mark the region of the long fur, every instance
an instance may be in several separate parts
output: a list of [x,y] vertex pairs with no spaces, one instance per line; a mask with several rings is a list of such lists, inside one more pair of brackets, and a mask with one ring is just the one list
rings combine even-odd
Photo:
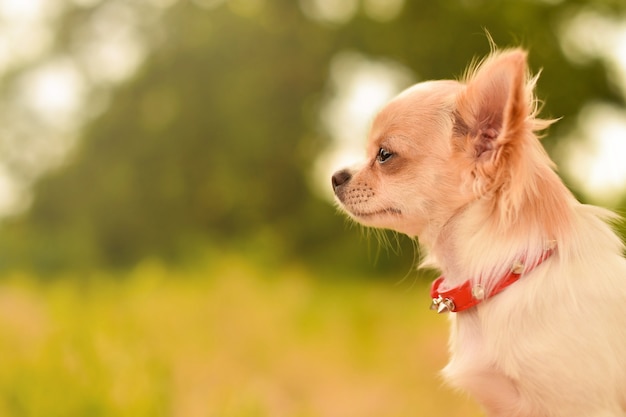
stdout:
[[552,241],[557,245],[555,254],[504,291],[469,310],[451,314],[450,361],[442,372],[450,384],[472,394],[483,406],[489,417],[626,417],[626,264],[623,244],[609,224],[617,217],[607,210],[579,203],[556,175],[553,164],[536,136],[552,122],[538,118],[539,105],[533,93],[537,77],[529,76],[525,51],[514,49],[494,53],[468,70],[463,81],[435,81],[418,84],[391,101],[375,119],[368,142],[369,160],[358,170],[343,170],[332,178],[339,204],[357,221],[368,226],[392,229],[418,238],[428,254],[423,264],[439,268],[445,277],[444,285],[451,288],[469,280],[488,289],[494,286],[516,261],[537,262]]

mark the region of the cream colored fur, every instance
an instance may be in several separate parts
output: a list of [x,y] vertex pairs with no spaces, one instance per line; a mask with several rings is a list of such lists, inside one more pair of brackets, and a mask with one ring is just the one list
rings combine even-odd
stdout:
[[626,263],[623,245],[607,223],[615,218],[609,211],[579,203],[561,182],[535,133],[551,124],[538,118],[533,90],[536,79],[528,76],[525,51],[517,49],[494,53],[470,71],[463,81],[432,81],[414,85],[390,102],[375,118],[368,140],[368,160],[358,169],[341,170],[332,177],[338,202],[353,219],[367,226],[392,229],[418,238],[428,254],[424,263],[442,270],[447,288],[471,280],[489,289],[521,257],[531,263],[538,259],[549,240],[558,243],[555,254],[501,293],[471,309],[451,314],[450,361],[443,371],[449,383],[470,393],[482,404],[488,417],[626,417]]

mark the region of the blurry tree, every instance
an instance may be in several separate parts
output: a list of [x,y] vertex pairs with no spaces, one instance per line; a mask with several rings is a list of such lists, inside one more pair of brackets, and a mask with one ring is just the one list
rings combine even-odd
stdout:
[[5,230],[9,253],[17,251],[11,228],[23,236],[23,248],[29,258],[31,246],[39,246],[39,257],[44,266],[80,262],[118,266],[132,263],[144,256],[157,255],[175,259],[196,242],[237,245],[260,234],[261,251],[288,254],[302,250],[320,234],[316,224],[329,222],[317,211],[331,213],[326,204],[311,199],[306,176],[317,146],[312,142],[316,108],[310,98],[323,88],[325,72],[318,61],[327,60],[328,48],[320,48],[326,33],[317,25],[305,19],[291,3],[269,5],[253,18],[234,13],[224,6],[209,11],[187,2],[173,6],[163,23],[166,37],[133,81],[119,88],[112,99],[107,112],[85,129],[83,142],[65,166],[41,181],[36,188],[36,200],[27,215]]
[[[414,70],[419,79],[458,77],[472,57],[487,54],[489,47],[483,28],[487,28],[499,46],[523,44],[531,49],[530,60],[534,71],[545,67],[539,86],[539,96],[547,100],[543,115],[566,118],[554,129],[552,139],[571,129],[573,117],[585,102],[596,98],[624,105],[624,99],[609,83],[600,61],[582,66],[570,64],[560,48],[558,26],[561,20],[587,3],[582,1],[411,1],[401,2],[397,14],[386,15],[369,12],[376,1],[354,2],[354,12],[340,22],[320,19],[307,12],[316,2],[281,0],[175,1],[159,19],[159,40],[133,79],[114,89],[106,110],[83,130],[80,141],[63,166],[41,179],[34,189],[35,198],[29,211],[4,223],[0,247],[5,266],[25,265],[47,270],[61,267],[128,266],[149,255],[178,262],[199,246],[238,248],[260,259],[297,260],[314,264],[327,263],[337,267],[372,266],[372,262],[363,259],[369,251],[357,228],[348,228],[330,204],[313,195],[308,185],[314,160],[329,142],[328,135],[320,126],[319,112],[327,82],[329,62],[338,51],[357,50],[369,56],[390,58]],[[94,1],[92,5],[70,8],[59,29],[59,41],[71,44],[77,35],[71,32],[72,23],[107,3]],[[410,242],[401,240],[406,256],[381,260],[381,266],[405,272],[414,259]],[[596,5],[623,14],[626,8],[622,2],[604,1]],[[555,144],[547,139],[548,149]]]

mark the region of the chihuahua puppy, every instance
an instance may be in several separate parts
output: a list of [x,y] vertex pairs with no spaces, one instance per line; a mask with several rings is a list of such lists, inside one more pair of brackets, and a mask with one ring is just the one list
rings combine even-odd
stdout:
[[496,52],[468,70],[464,81],[428,81],[410,87],[386,105],[374,119],[367,143],[368,161],[357,169],[344,169],[332,175],[332,186],[340,206],[357,222],[373,227],[390,229],[418,238],[427,255],[423,265],[439,268],[443,274],[432,286],[433,309],[451,314],[450,361],[442,373],[450,384],[471,393],[491,417],[626,417],[626,266],[622,242],[607,223],[617,218],[606,210],[579,203],[562,183],[536,134],[553,122],[537,118],[538,105],[533,92],[537,77],[529,77],[525,50],[515,49]]

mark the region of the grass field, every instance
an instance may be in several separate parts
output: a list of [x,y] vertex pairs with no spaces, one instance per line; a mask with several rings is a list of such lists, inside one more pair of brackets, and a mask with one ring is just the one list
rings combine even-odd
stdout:
[[427,310],[427,288],[422,284],[322,279],[297,268],[274,271],[258,271],[240,258],[234,257],[190,270],[168,270],[156,262],[146,262],[124,276],[68,277],[45,283],[30,276],[15,274],[0,280],[0,416],[54,416],[291,417],[402,417],[438,415],[471,417],[480,415],[473,403],[442,386],[435,373],[445,364],[447,321]]

